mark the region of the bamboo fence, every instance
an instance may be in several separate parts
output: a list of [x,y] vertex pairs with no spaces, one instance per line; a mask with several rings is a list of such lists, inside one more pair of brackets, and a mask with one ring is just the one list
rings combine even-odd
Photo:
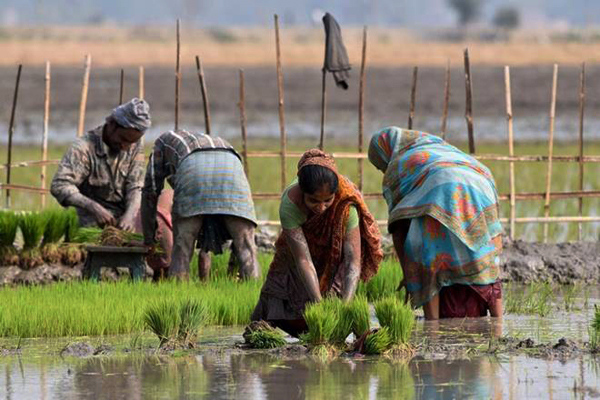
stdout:
[[[504,67],[506,111],[509,155],[475,154],[475,141],[472,106],[472,80],[468,49],[464,49],[464,58],[466,98],[465,106],[469,151],[477,160],[509,163],[509,192],[498,195],[499,201],[509,201],[509,212],[507,217],[502,217],[500,222],[508,224],[508,234],[513,240],[516,234],[515,224],[540,223],[544,224],[544,240],[548,240],[548,223],[578,223],[578,238],[581,239],[581,223],[600,222],[600,216],[583,216],[583,199],[600,198],[600,191],[584,190],[583,170],[586,163],[600,163],[600,155],[584,155],[585,64],[581,68],[579,95],[579,154],[571,156],[553,154],[556,93],[558,66],[554,64],[549,120],[548,155],[515,155],[510,72],[509,66]],[[276,52],[276,65],[278,93],[278,108],[280,128],[280,151],[249,150],[245,101],[245,87],[243,70],[239,70],[239,102],[242,148],[241,152],[246,173],[250,174],[248,160],[252,158],[280,158],[281,191],[273,192],[253,192],[254,200],[278,200],[287,184],[285,168],[287,157],[298,158],[303,152],[288,151],[285,122],[283,75],[278,18],[276,14],[274,20]],[[12,129],[9,130],[8,163],[0,165],[0,170],[7,169],[7,183],[0,183],[0,190],[29,192],[41,195],[42,202],[45,206],[45,197],[49,191],[46,187],[46,166],[59,164],[59,160],[48,160],[47,155],[50,79],[50,63],[46,67],[46,80],[42,150],[42,160],[11,162],[12,144]],[[367,155],[364,151],[363,142],[365,90],[367,51],[367,29],[365,26],[362,38],[362,52],[358,106],[358,152],[338,152],[330,153],[337,159],[356,159],[359,173],[359,188],[363,186],[363,163]],[[545,192],[517,192],[515,186],[516,162],[547,163],[546,188]],[[579,163],[578,191],[556,192],[551,191],[552,165],[556,162]],[[42,167],[40,187],[11,183],[9,170],[23,167]],[[579,200],[578,216],[550,216],[550,201],[573,199]],[[92,56],[86,54],[77,136],[82,136]],[[180,22],[177,20],[177,37],[175,97],[175,127],[177,128],[180,114],[179,105],[181,82],[180,38]],[[544,201],[544,216],[516,217],[517,202],[535,200]],[[206,131],[210,134],[210,116],[208,95],[201,59],[195,56],[205,118]],[[445,137],[450,93],[450,66],[449,61],[445,71],[445,79],[441,128],[439,134]],[[416,106],[418,67],[414,66],[410,96],[409,125],[413,124]],[[144,98],[144,68],[139,66],[139,97]],[[382,199],[381,192],[362,194],[367,199]],[[123,87],[124,73],[121,69],[119,101],[123,101]],[[264,220],[259,224],[266,226],[278,226],[280,221]],[[14,104],[18,92],[17,80]],[[323,135],[319,144],[325,144]],[[383,226],[387,221],[379,220]],[[326,121],[322,118],[322,128]]]

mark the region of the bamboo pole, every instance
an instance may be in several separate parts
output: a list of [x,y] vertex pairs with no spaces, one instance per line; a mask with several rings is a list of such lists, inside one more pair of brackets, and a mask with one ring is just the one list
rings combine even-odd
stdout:
[[[582,63],[582,67],[580,75],[579,105],[579,191],[583,191],[584,185],[584,164],[583,160],[584,150],[584,116],[586,95],[585,70],[585,63]],[[579,198],[579,202],[578,206],[579,216],[583,216],[583,198]],[[583,235],[583,228],[581,222],[578,226],[578,240],[582,241]]]
[[179,103],[180,99],[181,77],[181,67],[180,63],[181,59],[180,44],[180,19],[177,19],[176,30],[176,67],[175,76],[176,80],[175,91],[175,122],[174,127],[177,131],[179,124],[179,119],[180,105]]
[[[359,93],[359,105],[358,128],[358,153],[363,154],[364,132],[364,106],[365,96],[366,74],[366,62],[367,40],[367,29],[366,25],[363,29],[362,53],[361,62],[360,80]],[[363,158],[358,158],[359,190],[363,191],[364,175]]]
[[138,95],[140,99],[144,99],[145,95],[144,78],[144,68],[143,66],[139,66],[138,79],[138,87],[139,93]]
[[[556,101],[558,70],[558,65],[554,64],[553,72],[552,89],[550,112],[550,121],[548,145],[548,158],[546,182],[546,192],[544,208],[544,217],[548,219],[550,211],[550,196],[551,190],[552,168],[552,163],[555,119]],[[544,242],[548,242],[548,224],[544,222],[543,233],[543,238]]]
[[242,141],[242,155],[244,164],[244,168],[247,178],[249,175],[248,156],[247,141],[246,117],[245,104],[245,82],[244,73],[243,69],[240,69],[239,72],[240,88],[239,93],[240,98],[239,102],[240,116],[241,131]]
[[[44,112],[43,122],[42,153],[42,161],[46,163],[48,152],[48,132],[50,109],[51,72],[51,67],[50,62],[46,61],[45,80]],[[47,168],[45,164],[41,168],[40,181],[41,179],[41,188],[46,189],[46,176]],[[46,195],[44,192],[41,196],[42,209],[46,207]]]
[[280,141],[281,151],[280,155],[281,159],[281,190],[283,191],[287,185],[286,170],[286,149],[287,145],[286,140],[284,107],[284,91],[282,70],[281,61],[280,39],[279,30],[279,22],[278,15],[274,14],[274,19],[276,42],[276,64],[277,74],[278,96],[279,124],[280,122]]
[[326,113],[326,104],[327,98],[326,81],[327,71],[323,67],[322,74],[322,91],[321,114],[321,129],[320,134],[319,149],[323,150],[324,148],[325,129]]
[[416,92],[417,88],[418,68],[416,65],[413,69],[412,83],[411,90],[410,105],[408,121],[408,130],[413,129],[413,123],[415,114]]
[[196,62],[197,70],[201,91],[203,102],[203,107],[205,122],[205,130],[208,135],[211,135],[211,126],[210,109],[208,96],[207,91],[202,63],[198,56],[196,56]]
[[[514,140],[513,123],[512,102],[510,76],[510,67],[506,65],[504,70],[505,74],[506,109],[507,116],[508,136],[509,155],[514,157]],[[516,191],[515,186],[515,166],[513,161],[509,161],[509,174],[510,196],[510,239],[515,240],[515,229],[516,207],[515,195]]]
[[442,114],[441,131],[441,136],[444,141],[446,138],[447,122],[449,105],[450,95],[450,77],[451,79],[450,70],[450,60],[448,60],[447,63],[445,75],[444,96],[443,110]]
[[119,105],[123,104],[124,86],[124,69],[121,69],[120,72],[120,81],[119,100]]
[[466,91],[466,102],[465,117],[467,124],[468,132],[469,154],[475,154],[474,131],[473,123],[472,100],[472,83],[470,67],[469,55],[468,48],[464,50],[465,85]]
[[[18,96],[20,80],[22,69],[22,63],[18,67],[12,105],[11,114],[9,125],[8,139],[7,158],[6,184],[10,186],[11,180],[11,173],[12,151],[12,142],[14,131],[14,125]],[[6,191],[6,208],[10,208],[11,206],[10,190],[8,188]]]
[[77,133],[77,137],[82,137],[84,132],[85,119],[85,115],[86,109],[90,75],[91,65],[92,59],[90,54],[86,54],[84,62],[84,73],[82,85],[82,90],[80,103],[79,116],[78,128]]

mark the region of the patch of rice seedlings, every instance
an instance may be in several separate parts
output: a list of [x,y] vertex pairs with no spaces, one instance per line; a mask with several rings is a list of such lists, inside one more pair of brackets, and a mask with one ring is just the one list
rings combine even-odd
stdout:
[[548,315],[552,310],[552,301],[555,295],[553,285],[548,282],[538,282],[530,285],[522,291],[517,293],[515,290],[511,290],[511,286],[507,285],[505,291],[506,295],[503,303],[506,313],[515,314],[536,314],[543,317]]
[[392,340],[387,327],[382,327],[370,333],[365,338],[362,351],[364,354],[373,355],[383,354],[392,345]]
[[561,289],[562,289],[562,293],[565,311],[570,311],[577,310],[576,303],[576,298],[580,291],[580,285],[574,284],[569,285],[563,285]]
[[20,217],[19,224],[23,237],[23,247],[21,252],[19,265],[24,269],[30,269],[40,265],[44,262],[43,261],[39,247],[40,242],[44,233],[46,221],[44,215],[37,213],[25,213]]
[[386,258],[381,264],[378,272],[372,279],[365,283],[361,281],[357,290],[357,294],[365,295],[369,301],[374,301],[381,298],[395,294],[402,279],[403,275],[401,267],[398,261],[393,258]]
[[327,303],[329,299],[324,299],[318,303],[307,304],[304,313],[304,317],[308,328],[308,332],[302,336],[303,341],[312,346],[325,345],[331,344],[334,332],[338,323],[339,315],[333,313]]
[[269,349],[281,347],[287,343],[282,332],[268,324],[266,321],[254,321],[246,327],[243,335],[245,342],[250,348],[259,349]]
[[195,347],[198,335],[201,327],[208,319],[207,310],[204,304],[192,299],[187,299],[180,303],[179,308],[179,319],[177,339],[180,344],[187,348],[191,348]]
[[165,300],[149,305],[144,313],[144,322],[147,328],[158,337],[161,347],[165,345],[177,337],[179,324],[179,314],[177,305],[171,301],[163,301]]
[[75,242],[75,238],[77,235],[77,233],[81,227],[77,213],[76,208],[71,207],[66,210],[66,223],[64,237],[64,242]]
[[330,342],[335,346],[344,347],[347,337],[352,333],[353,321],[348,304],[338,297],[332,297],[324,300],[324,306],[329,309],[329,313],[336,316],[337,322],[331,335]]
[[58,264],[61,259],[61,252],[59,243],[65,233],[67,221],[67,214],[61,209],[47,209],[42,214],[45,219],[45,226],[42,243],[41,254],[44,261],[50,264]]
[[375,307],[376,314],[381,326],[387,328],[391,341],[391,345],[397,348],[408,348],[410,339],[415,322],[415,318],[411,306],[398,298],[394,296],[385,298],[376,302]]
[[352,301],[347,305],[352,321],[352,331],[357,339],[364,334],[369,331],[370,327],[370,313],[368,301],[364,295],[356,295]]
[[9,211],[0,211],[0,265],[18,265],[19,261],[18,252],[14,245],[19,224],[19,216],[13,212]]
[[62,263],[68,266],[75,266],[82,262],[85,257],[85,255],[80,245],[76,241],[80,229],[81,229],[78,216],[75,208],[72,207],[66,210],[66,224],[64,236],[64,242],[61,248],[61,259]]
[[595,308],[594,317],[591,324],[589,332],[590,340],[590,350],[595,353],[600,352],[600,308],[597,304],[593,307]]

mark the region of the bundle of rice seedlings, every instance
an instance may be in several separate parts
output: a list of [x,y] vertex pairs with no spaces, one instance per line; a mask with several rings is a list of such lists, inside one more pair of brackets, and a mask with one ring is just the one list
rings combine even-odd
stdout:
[[0,211],[0,265],[18,265],[19,261],[18,253],[14,245],[17,231],[19,224],[19,216],[10,211]]
[[370,314],[369,305],[367,299],[364,295],[357,295],[347,306],[352,319],[352,331],[357,339],[369,331],[370,327]]
[[273,327],[264,321],[253,321],[245,329],[243,336],[247,345],[252,348],[259,349],[270,349],[284,346],[286,343],[284,336],[281,331]]
[[26,213],[21,216],[19,224],[23,237],[23,247],[20,256],[20,266],[24,269],[30,269],[40,265],[43,263],[39,246],[41,240],[45,229],[45,218],[42,214],[36,213]]
[[346,303],[341,299],[337,297],[333,297],[324,300],[324,307],[328,308],[330,314],[336,316],[337,321],[330,339],[332,344],[344,348],[346,339],[352,331],[353,323],[352,315]]
[[392,345],[398,348],[408,348],[410,339],[415,322],[415,318],[411,306],[398,298],[399,297],[391,296],[375,302],[375,312],[381,326],[388,329]]
[[372,332],[367,335],[364,341],[362,352],[365,354],[375,355],[384,353],[390,346],[392,344],[392,340],[387,327],[383,327],[379,329]]
[[178,336],[179,319],[180,315],[176,303],[165,301],[161,301],[149,305],[145,310],[143,318],[145,326],[157,336],[160,342],[160,346],[164,346]]
[[50,264],[56,264],[60,262],[61,258],[61,254],[59,242],[65,233],[67,221],[67,215],[62,209],[50,209],[43,212],[43,215],[45,219],[45,226],[41,250],[41,254],[44,261]]
[[339,316],[331,312],[331,308],[327,306],[327,298],[320,302],[307,305],[303,315],[309,331],[300,338],[309,345],[311,353],[320,359],[324,361],[333,357],[336,353],[336,349],[332,344],[332,340],[338,321]]
[[68,266],[74,266],[82,262],[85,256],[81,247],[76,241],[80,227],[79,220],[75,208],[69,208],[66,213],[66,223],[64,238],[64,242],[61,248],[61,255],[62,263]]
[[600,351],[600,307],[597,305],[595,305],[595,311],[593,320],[589,330],[590,342],[590,350],[595,353]]
[[208,321],[209,315],[208,310],[205,304],[192,299],[188,299],[179,304],[179,319],[177,339],[180,345],[184,346],[186,348],[191,348],[195,347],[200,328],[204,324]]

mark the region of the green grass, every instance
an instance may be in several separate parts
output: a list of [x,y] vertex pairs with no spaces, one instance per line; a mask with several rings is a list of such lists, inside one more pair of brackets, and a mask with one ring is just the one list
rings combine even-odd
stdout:
[[590,342],[590,347],[591,351],[596,352],[600,352],[600,307],[597,305],[595,305],[594,317],[589,330]]
[[381,326],[387,328],[391,341],[391,345],[406,347],[409,343],[415,323],[415,318],[411,305],[406,303],[397,296],[391,296],[386,298],[379,300],[374,304],[377,317]]
[[169,344],[174,347],[191,348],[195,347],[198,335],[201,327],[208,319],[208,311],[204,303],[194,299],[189,298],[184,300],[174,301],[162,300],[149,305],[144,313],[143,319],[146,327],[158,337],[161,347]]
[[318,303],[307,304],[304,313],[304,317],[308,328],[308,332],[302,336],[302,340],[311,346],[328,345],[333,344],[334,333],[340,318],[339,314],[335,313],[328,303],[332,300],[327,298]]
[[[279,158],[253,158],[249,160],[251,188],[254,192],[280,191]],[[519,162],[515,163],[517,192],[545,192],[546,163]],[[552,191],[578,191],[578,165],[574,163],[555,163],[553,170]],[[40,167],[29,167],[12,169],[12,183],[39,186]],[[500,193],[509,193],[509,173],[508,162],[486,162],[487,166],[492,170]],[[38,210],[41,204],[39,196],[24,192],[12,191],[11,195],[14,207],[23,210]],[[550,224],[550,238],[556,240],[572,240],[577,238],[577,223]],[[381,192],[382,174],[365,161],[364,192]],[[578,211],[578,199],[554,200],[551,205],[551,216],[576,215]],[[278,200],[258,200],[255,204],[258,218],[274,220],[278,218]],[[543,216],[543,200],[517,202],[517,216]],[[516,143],[514,152],[518,155],[547,155],[547,143],[531,143]],[[517,224],[517,237],[533,240],[542,240],[542,224]],[[600,175],[600,164],[585,164],[585,190],[600,190],[600,181],[593,177]],[[39,159],[39,150],[32,146],[14,146],[13,156],[14,162]],[[341,172],[350,177],[353,181],[357,181],[358,173],[356,159],[339,159],[338,164]],[[477,143],[477,151],[481,154],[508,154],[508,148],[503,144]],[[387,208],[383,200],[368,200],[368,204],[377,219],[385,220],[387,216]],[[561,143],[555,146],[554,155],[575,155],[579,153],[576,143]],[[584,199],[583,215],[597,215],[600,204],[600,199]],[[263,139],[250,140],[250,150],[275,150],[273,143]],[[288,150],[293,151],[302,151],[316,144],[306,140],[295,140],[288,143]],[[584,238],[596,240],[598,235],[598,223],[583,224]],[[286,167],[288,182],[295,176],[297,159],[288,156]],[[49,159],[60,159],[67,146],[49,146]],[[585,149],[585,155],[600,155],[600,142],[587,142]],[[351,146],[331,146],[326,151],[355,151]],[[48,167],[47,188],[57,168],[53,165]],[[507,201],[501,204],[501,215],[507,218],[509,209]],[[47,205],[57,205],[52,196],[47,196]],[[5,181],[5,169],[0,174],[0,181]],[[4,204],[4,190],[0,195],[0,204]],[[5,154],[6,146],[0,146],[0,153]],[[146,143],[146,151],[149,152],[152,143]],[[457,146],[464,150],[466,146],[459,142]],[[234,141],[234,146],[240,146]]]
[[387,327],[382,327],[374,332],[369,334],[366,338],[364,344],[364,354],[375,355],[381,354],[388,350],[392,343],[392,339],[390,335],[389,331]]
[[543,317],[548,315],[552,311],[553,306],[552,302],[555,297],[555,286],[548,282],[538,282],[527,286],[524,290],[514,291],[510,283],[505,285],[503,305],[505,314],[536,314]]
[[263,321],[256,321],[247,326],[243,336],[247,345],[252,348],[259,349],[270,349],[284,346],[287,343],[282,332]]
[[383,260],[380,266],[378,273],[369,282],[365,283],[361,281],[358,287],[357,294],[366,296],[369,301],[375,301],[382,298],[394,295],[396,292],[403,275],[399,261],[394,258],[396,257],[390,257]]
[[46,218],[43,214],[34,212],[27,212],[20,216],[19,226],[23,237],[23,247],[19,255],[20,260],[19,261],[21,268],[28,269],[41,265],[43,261],[39,247],[44,233],[46,222]]
[[369,305],[366,296],[362,295],[356,295],[354,299],[347,305],[352,321],[352,331],[357,338],[361,337],[364,334],[369,331],[370,327],[370,314]]
[[17,251],[14,245],[19,224],[19,216],[10,211],[0,211],[0,264],[5,265],[15,265],[19,263]]

